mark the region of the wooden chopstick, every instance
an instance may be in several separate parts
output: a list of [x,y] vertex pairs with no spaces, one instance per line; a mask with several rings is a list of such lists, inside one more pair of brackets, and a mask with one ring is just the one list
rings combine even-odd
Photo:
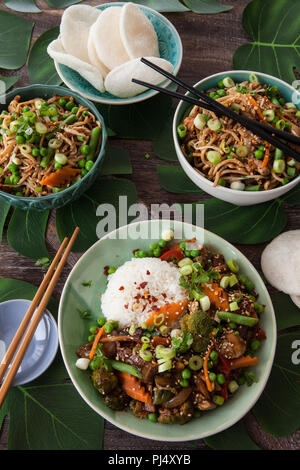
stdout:
[[204,92],[194,87],[187,84],[181,80],[145,58],[141,58],[141,62],[155,70],[179,85],[188,91],[201,98],[206,102],[215,108],[219,109],[222,114],[226,114],[233,119],[238,120],[238,117],[241,117],[244,123],[245,127],[247,122],[251,125],[253,124],[260,128],[261,128],[272,134],[278,135],[282,139],[287,140],[300,146],[300,137],[283,131],[265,123],[243,116],[239,115],[235,112],[221,103],[212,98]]
[[[42,298],[43,291],[39,296],[40,303],[33,316],[25,334],[12,362],[11,361],[11,366],[6,375],[0,388],[0,409],[2,405],[21,363],[32,338],[43,314],[62,271],[79,231],[77,226],[60,260],[45,292]],[[65,239],[63,242],[63,246],[65,246]],[[58,252],[62,253],[61,248]],[[51,264],[52,267],[53,262]]]
[[[211,109],[218,115],[223,114],[238,122],[255,134],[259,136],[284,152],[299,161],[300,161],[300,154],[288,145],[275,137],[274,134],[279,133],[280,137],[298,144],[300,144],[300,138],[277,129],[273,127],[238,114],[214,100],[198,90],[186,84],[176,77],[170,74],[154,64],[143,58],[142,57],[141,61],[163,75],[202,99],[205,97],[205,104],[199,100],[192,103],[207,109]],[[190,97],[174,92],[161,87],[144,82],[133,78],[132,81],[143,86],[153,89],[190,103],[192,102]]]
[[30,305],[17,330],[12,341],[9,346],[0,364],[0,384],[10,363],[26,330],[28,325],[37,306],[41,297],[43,294],[51,278],[53,273],[67,243],[68,239],[67,236],[63,241],[52,262],[41,284],[32,300]]

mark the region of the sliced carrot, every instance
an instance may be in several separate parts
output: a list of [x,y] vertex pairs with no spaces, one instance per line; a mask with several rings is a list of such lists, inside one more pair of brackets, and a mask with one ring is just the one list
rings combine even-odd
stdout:
[[185,310],[189,300],[183,300],[178,302],[173,302],[169,304],[166,304],[162,306],[149,317],[145,322],[147,326],[159,325],[161,319],[163,320],[161,324],[167,325],[172,323],[178,319],[182,314]]
[[81,171],[82,170],[69,167],[64,167],[52,173],[41,180],[40,183],[42,186],[44,185],[52,187],[59,187],[67,183],[68,183],[81,172]]
[[209,283],[205,284],[202,284],[203,291],[209,298],[212,303],[214,303],[216,308],[220,310],[225,311],[229,310],[229,306],[228,297],[227,293],[216,283]]
[[258,104],[254,98],[254,97],[249,94],[246,94],[247,97],[253,106],[259,117],[264,123],[268,123],[267,122]]
[[262,163],[261,168],[264,168],[268,164],[270,156],[270,146],[269,142],[266,142],[265,145],[265,155]]
[[170,344],[170,342],[169,338],[163,337],[154,336],[151,341],[154,345],[164,345],[166,346]]
[[211,392],[212,392],[212,386],[211,382],[209,378],[208,369],[208,362],[211,350],[211,348],[209,348],[204,359],[203,365],[204,375],[206,386],[208,391]]
[[246,356],[242,356],[242,357],[232,360],[230,364],[231,370],[237,369],[240,368],[253,366],[258,364],[259,361],[257,357]]
[[119,372],[120,382],[121,380],[122,387],[128,396],[134,399],[144,403],[152,404],[151,395],[146,391],[144,387],[141,383],[141,381],[134,376],[126,372]]
[[92,360],[95,353],[95,351],[100,340],[102,335],[103,335],[104,329],[104,324],[98,331],[96,336],[95,336],[93,344],[89,355],[89,359]]
[[175,258],[179,261],[184,258],[184,256],[180,248],[178,247],[165,251],[160,257],[161,260],[166,261],[170,261],[174,259]]

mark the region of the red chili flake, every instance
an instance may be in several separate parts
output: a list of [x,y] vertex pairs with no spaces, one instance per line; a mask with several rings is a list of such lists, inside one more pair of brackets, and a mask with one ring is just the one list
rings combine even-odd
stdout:
[[144,289],[148,283],[149,282],[143,282],[140,284],[140,288]]
[[151,310],[158,311],[159,309],[159,307],[157,305],[153,305],[151,308],[153,309]]
[[164,299],[168,296],[164,293],[161,294]]
[[135,254],[135,252],[139,251],[139,248],[132,250],[132,253]]
[[126,309],[128,309],[128,304],[125,304],[124,307]]
[[109,266],[105,266],[104,269],[104,275],[106,275],[107,277],[108,273]]
[[121,291],[124,290],[124,286],[120,286],[119,290]]

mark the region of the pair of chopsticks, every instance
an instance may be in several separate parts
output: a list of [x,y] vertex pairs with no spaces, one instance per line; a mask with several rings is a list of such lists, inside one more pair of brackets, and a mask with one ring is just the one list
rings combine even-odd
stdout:
[[285,132],[272,126],[236,113],[230,108],[228,108],[199,90],[185,83],[181,80],[170,73],[167,72],[155,64],[142,57],[140,61],[154,70],[201,99],[201,100],[155,85],[133,78],[132,82],[136,83],[143,86],[163,93],[189,103],[214,112],[218,115],[225,115],[239,123],[252,132],[293,158],[300,161],[300,154],[280,139],[296,144],[300,145],[300,138],[295,135]]
[[68,244],[68,237],[64,239],[51,264],[28,309],[16,332],[14,337],[7,350],[0,364],[0,384],[10,364],[10,367],[0,387],[0,409],[3,403],[15,376],[19,368],[24,356],[42,316],[49,301],[56,284],[77,236],[79,231],[79,227],[76,227]]

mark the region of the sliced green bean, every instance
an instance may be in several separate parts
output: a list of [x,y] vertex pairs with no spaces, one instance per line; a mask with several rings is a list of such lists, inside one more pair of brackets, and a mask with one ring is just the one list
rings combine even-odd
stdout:
[[132,365],[124,363],[120,361],[112,360],[110,360],[110,361],[112,368],[119,371],[128,373],[140,379],[142,378],[142,375],[136,367]]
[[90,160],[94,161],[95,155],[98,145],[99,140],[101,133],[101,128],[99,127],[94,127],[91,133],[89,144],[89,152],[86,156],[86,160],[88,161]]
[[223,320],[236,323],[237,324],[252,327],[254,326],[258,323],[259,319],[254,317],[249,317],[238,314],[236,314],[231,312],[219,311],[221,312],[217,312],[217,315],[220,320]]

